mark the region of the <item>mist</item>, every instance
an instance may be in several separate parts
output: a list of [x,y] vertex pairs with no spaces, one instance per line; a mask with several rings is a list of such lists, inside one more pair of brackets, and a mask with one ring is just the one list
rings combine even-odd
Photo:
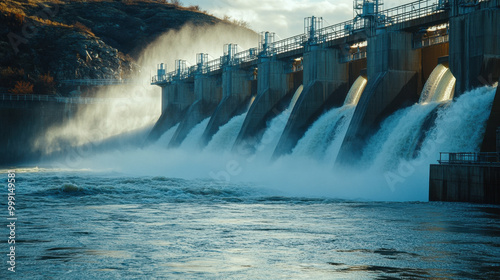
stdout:
[[[495,89],[487,87],[481,88],[462,95],[439,109],[435,125],[428,131],[418,155],[414,157],[394,150],[389,142],[405,143],[404,137],[415,137],[401,130],[415,130],[409,125],[397,129],[397,120],[423,118],[433,107],[405,108],[389,117],[379,133],[390,135],[391,137],[374,136],[371,142],[380,142],[372,146],[374,151],[365,151],[369,156],[350,166],[337,166],[335,160],[342,139],[334,139],[322,145],[322,151],[326,151],[330,156],[323,153],[294,153],[271,161],[271,155],[287,121],[286,117],[270,120],[263,140],[259,145],[256,153],[243,150],[230,152],[245,115],[236,116],[219,130],[206,147],[199,147],[197,139],[188,139],[180,148],[172,149],[167,148],[177,126],[164,133],[157,142],[147,146],[140,144],[160,115],[160,87],[149,85],[150,78],[158,63],[167,63],[167,71],[175,70],[171,66],[177,58],[188,59],[188,63],[195,64],[196,53],[208,53],[215,57],[222,55],[224,43],[237,43],[244,49],[257,46],[258,36],[254,32],[242,33],[235,27],[223,24],[203,27],[186,26],[180,30],[167,32],[147,47],[138,60],[143,70],[135,78],[141,82],[133,86],[108,87],[99,91],[98,96],[102,98],[110,98],[110,102],[91,106],[79,111],[73,120],[62,126],[52,128],[35,143],[49,153],[60,150],[66,146],[77,147],[70,153],[46,164],[59,168],[67,167],[102,172],[111,172],[131,176],[163,176],[188,179],[205,179],[229,184],[250,183],[284,195],[310,197],[329,197],[339,199],[381,201],[428,201],[429,164],[436,163],[439,151],[464,152],[477,151],[480,140],[484,132],[484,124],[488,117]],[[94,149],[99,143],[111,139],[134,139],[134,145],[108,145],[106,149]],[[205,119],[190,132],[188,137],[200,137],[209,120]],[[329,130],[338,130],[333,137],[343,137],[348,124],[332,126]],[[301,145],[314,148],[316,139],[304,137]],[[332,119],[350,120],[341,116],[331,116]],[[309,129],[321,129],[321,125],[313,126]],[[380,147],[384,147],[384,153],[380,154]],[[320,135],[310,130],[310,135]],[[396,130],[400,135],[392,135]]]
[[162,62],[167,63],[167,71],[173,71],[174,60],[181,58],[191,58],[188,63],[194,64],[196,59],[196,53],[208,53],[215,59],[220,57],[223,53],[223,45],[229,43],[235,43],[244,48],[257,46],[259,37],[255,32],[225,23],[218,23],[201,27],[188,24],[179,30],[168,31],[144,49],[138,60],[141,71],[133,77],[134,84],[130,85],[110,86],[98,88],[95,96],[106,101],[102,103],[80,106],[74,117],[64,124],[51,127],[33,143],[33,150],[42,151],[43,155],[65,152],[75,147],[86,145],[97,145],[110,139],[132,134],[140,130],[142,135],[135,137],[129,137],[137,144],[145,139],[142,130],[152,127],[161,114],[161,87],[150,85],[151,75],[155,75],[157,64]]
[[[88,169],[99,172],[116,172],[128,176],[162,176],[189,179],[208,179],[219,184],[223,182],[232,185],[243,183],[250,183],[286,196],[315,197],[325,197],[339,199],[373,201],[428,201],[429,164],[436,164],[440,151],[460,152],[478,150],[495,92],[495,88],[485,87],[466,93],[439,110],[435,126],[427,132],[425,140],[417,156],[408,158],[392,154],[388,162],[380,160],[363,160],[357,164],[349,166],[339,166],[329,157],[317,157],[313,155],[286,155],[274,161],[270,160],[270,153],[274,150],[266,147],[266,143],[276,143],[281,133],[268,133],[268,137],[255,154],[245,150],[230,152],[231,147],[224,141],[216,140],[223,135],[240,129],[229,124],[222,127],[212,141],[204,149],[196,145],[183,145],[176,149],[167,149],[168,143],[175,129],[168,130],[155,144],[144,148],[132,147],[79,157],[74,163],[74,169]],[[402,118],[410,110],[404,109],[392,115],[396,118]],[[191,135],[202,135],[197,131],[192,131]],[[199,125],[196,130],[204,130],[203,125]],[[233,124],[242,116],[235,116]],[[194,143],[196,139],[185,140]],[[216,147],[218,141],[220,145]]]

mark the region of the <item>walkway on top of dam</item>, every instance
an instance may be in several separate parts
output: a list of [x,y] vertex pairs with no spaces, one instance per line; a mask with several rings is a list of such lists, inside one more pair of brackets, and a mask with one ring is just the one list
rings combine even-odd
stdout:
[[[257,65],[259,56],[269,57],[273,56],[278,59],[297,58],[302,57],[307,45],[318,45],[322,47],[329,47],[366,41],[368,36],[366,32],[370,25],[367,20],[359,17],[326,27],[316,26],[314,22],[317,18],[306,18],[305,33],[267,44],[261,43],[259,47],[249,49],[241,52],[235,53],[228,58],[227,54],[211,61],[203,61],[188,68],[177,65],[175,71],[153,76],[151,81],[152,85],[160,85],[169,83],[176,79],[182,80],[192,77],[197,73],[212,75],[221,73],[223,66],[238,66],[242,68],[248,68]],[[377,12],[378,19],[376,29],[384,29],[393,31],[404,30],[418,32],[421,28],[448,23],[450,7],[448,1],[426,0],[421,0]],[[361,53],[354,56],[342,58],[344,62],[358,59],[366,58],[366,53]],[[476,0],[474,6],[486,0]],[[426,45],[424,42],[416,47]],[[321,25],[320,20],[316,23]]]

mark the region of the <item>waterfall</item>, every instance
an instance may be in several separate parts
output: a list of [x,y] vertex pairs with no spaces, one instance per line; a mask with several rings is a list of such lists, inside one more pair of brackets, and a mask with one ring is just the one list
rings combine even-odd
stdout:
[[439,63],[432,72],[425,84],[423,89],[421,95],[419,102],[421,104],[431,102],[438,102],[452,99],[456,80],[449,68]]
[[211,118],[205,118],[205,119],[192,128],[182,143],[180,147],[182,149],[196,149],[200,148],[200,141],[205,129],[207,126],[210,119]]
[[335,160],[339,151],[351,120],[356,106],[367,84],[367,80],[364,76],[359,76],[351,87],[345,99],[343,107],[338,108],[334,108],[324,114],[309,128],[305,134],[299,141],[293,150],[291,155],[300,156],[311,156],[317,159]]
[[481,87],[473,90],[462,95],[458,98],[449,106],[440,111],[436,121],[435,127],[429,131],[428,135],[422,145],[420,156],[428,154],[432,154],[434,163],[438,156],[438,152],[478,152],[483,138],[487,120],[488,120],[495,95],[496,87]]
[[179,125],[179,123],[177,123],[177,124],[169,129],[164,133],[162,135],[158,140],[156,143],[161,146],[163,147],[167,147]]
[[282,134],[288,121],[290,115],[295,105],[303,90],[303,85],[300,85],[295,92],[286,110],[274,118],[268,123],[266,131],[264,133],[257,150],[261,154],[268,158],[270,158],[279,141],[280,137]]
[[432,111],[436,109],[439,103],[434,102],[423,104],[416,104],[410,107],[398,111],[392,115],[383,122],[379,131],[370,139],[363,152],[363,162],[369,164],[373,164],[377,166],[383,166],[387,168],[394,168],[395,160],[399,158],[406,159],[410,159],[413,155],[416,148],[420,134],[425,132],[420,130],[427,117]]
[[344,102],[344,105],[357,105],[362,94],[365,88],[367,83],[367,79],[363,76],[359,76],[355,81],[351,87]]
[[421,135],[427,133],[423,125],[432,121],[433,114],[439,107],[443,107],[452,97],[454,93],[455,78],[449,69],[441,64],[439,64],[434,69],[423,88],[419,102],[407,108],[401,109],[389,117],[381,124],[381,128],[368,142],[363,153],[363,163],[368,164],[372,163],[376,166],[380,166],[386,168],[394,168],[397,163],[394,159],[401,159],[410,160],[415,156],[420,148],[420,143]]
[[228,151],[233,145],[236,139],[246,117],[247,113],[245,113],[234,117],[226,124],[220,127],[217,133],[213,137],[212,139],[206,147],[205,150],[215,152]]
[[290,113],[292,111],[295,105],[303,90],[303,85],[300,85],[295,92],[293,96],[287,109]]
[[334,108],[324,114],[308,129],[304,135],[298,142],[296,146],[292,151],[292,155],[297,156],[310,156],[317,159],[323,159],[326,150],[329,144],[335,137],[339,137],[344,138],[339,133],[347,127],[354,112],[355,106],[353,105],[345,105],[339,108]]

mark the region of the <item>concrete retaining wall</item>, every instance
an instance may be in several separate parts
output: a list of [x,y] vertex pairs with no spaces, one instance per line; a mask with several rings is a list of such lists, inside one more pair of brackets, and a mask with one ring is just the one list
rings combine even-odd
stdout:
[[500,152],[499,148],[499,143],[500,139],[497,130],[500,126],[500,87],[497,87],[494,99],[489,118],[487,122],[486,128],[481,147],[481,152]]
[[429,192],[429,201],[473,202],[478,203],[485,203],[500,204],[500,166],[461,165],[430,165]]
[[[73,117],[79,108],[84,108],[91,105],[85,105],[69,104],[53,102],[44,102],[18,101],[14,102],[2,101],[0,108],[0,131],[2,136],[0,139],[0,166],[4,167],[8,167],[31,160],[36,161],[45,153],[44,148],[46,147],[35,148],[35,141],[41,136],[47,133],[50,128],[60,126]],[[64,150],[70,147],[59,147]]]
[[[496,9],[487,9],[475,11],[468,14],[460,15],[450,18],[450,33],[449,37],[450,45],[450,70],[457,79],[455,89],[455,97],[467,91],[499,80],[500,73],[500,10],[498,6]],[[483,3],[483,5],[493,5],[495,1],[491,3]]]

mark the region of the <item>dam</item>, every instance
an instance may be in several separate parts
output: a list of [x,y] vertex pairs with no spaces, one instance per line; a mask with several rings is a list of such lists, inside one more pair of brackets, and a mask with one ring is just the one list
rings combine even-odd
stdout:
[[[454,104],[470,100],[469,94],[487,94],[489,98],[476,97],[486,103],[480,104],[484,126],[476,124],[474,143],[457,145],[457,149],[471,149],[463,152],[496,152],[495,132],[500,123],[498,116],[498,82],[500,74],[500,1],[423,0],[384,10],[382,1],[365,0],[353,2],[357,16],[351,20],[325,27],[322,18],[313,16],[304,19],[304,33],[277,41],[273,32],[262,32],[258,47],[238,52],[238,45],[229,43],[224,46],[224,55],[214,60],[208,60],[208,54],[198,53],[195,65],[188,67],[185,59],[175,61],[175,70],[168,73],[165,64],[159,64],[151,83],[161,87],[162,113],[149,136],[150,141],[167,138],[169,148],[181,147],[185,142],[195,143],[197,147],[221,146],[243,156],[265,152],[267,157],[275,159],[286,156],[313,155],[341,167],[374,164],[390,170],[401,170],[401,160],[411,160],[426,152],[431,153],[429,135],[444,120],[440,112],[453,110]],[[384,176],[390,186],[404,179],[404,172],[387,171]],[[444,151],[431,151],[437,155]]]

